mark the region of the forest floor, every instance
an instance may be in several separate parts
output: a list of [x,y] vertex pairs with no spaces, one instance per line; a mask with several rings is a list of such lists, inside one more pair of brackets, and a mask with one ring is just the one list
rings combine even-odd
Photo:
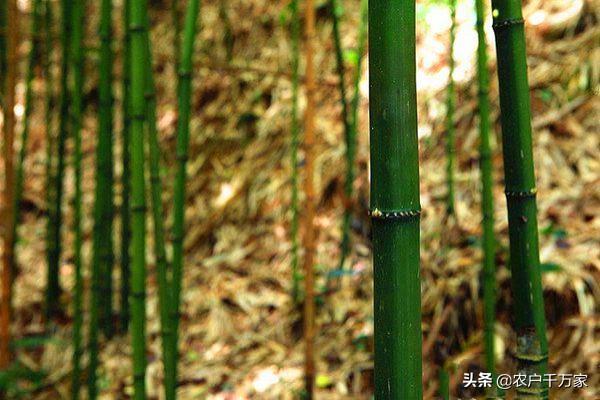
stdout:
[[[300,308],[291,302],[290,243],[290,115],[291,103],[289,17],[286,3],[261,0],[230,0],[225,3],[229,23],[220,12],[219,0],[202,1],[201,25],[195,62],[187,211],[186,262],[182,301],[180,399],[295,399],[302,388],[303,349]],[[530,0],[525,7],[527,30],[539,212],[540,248],[550,345],[550,372],[588,374],[587,389],[554,391],[555,399],[597,399],[600,395],[600,312],[600,96],[600,3],[596,0],[550,1]],[[433,3],[418,3],[417,44],[422,232],[421,260],[425,398],[433,398],[437,388],[437,363],[441,356],[453,358],[452,393],[466,397],[483,395],[460,386],[464,372],[483,371],[481,302],[479,294],[481,220],[475,63],[476,36],[472,1],[459,5],[455,77],[458,86],[457,121],[456,220],[445,221],[444,91],[447,80],[447,33],[449,18],[446,9]],[[327,273],[337,267],[343,208],[344,147],[330,19],[325,3],[319,2],[315,60],[318,73],[316,166],[318,248],[316,262],[318,299],[316,344],[318,399],[369,399],[372,388],[372,270],[368,214],[368,136],[367,65],[362,68],[357,178],[354,183],[352,251],[338,291],[325,291]],[[42,315],[45,276],[44,233],[46,208],[44,198],[45,127],[40,106],[32,125],[18,254],[21,271],[14,290],[14,334],[20,338],[42,334],[46,330]],[[493,34],[488,20],[492,107],[498,294],[496,340],[500,372],[513,372],[514,337],[511,324],[506,203],[503,193],[502,166]],[[172,59],[173,29],[166,3],[151,2],[152,34],[159,99],[158,119],[163,153],[164,206],[169,217],[175,164],[176,80]],[[40,348],[18,350],[20,362],[47,373],[43,386],[27,399],[69,398],[70,318],[54,326],[52,337]],[[96,119],[97,54],[90,52],[86,68],[88,115],[84,128],[85,280],[89,289]],[[127,335],[102,342],[100,381],[103,399],[125,399],[132,389],[129,339]],[[149,255],[147,311],[148,360],[147,383],[149,398],[161,398],[162,373],[154,259]],[[64,229],[64,261],[61,268],[64,305],[72,305],[73,272],[70,229]],[[342,25],[343,46],[351,50],[355,46],[358,21],[358,1],[346,2]],[[97,46],[95,5],[90,4],[88,46]],[[67,174],[66,227],[70,226],[72,175]],[[119,44],[115,75],[121,76]],[[120,133],[120,117],[117,113],[115,128]],[[121,98],[120,85],[115,85],[117,100]],[[21,105],[25,90],[19,85]]]

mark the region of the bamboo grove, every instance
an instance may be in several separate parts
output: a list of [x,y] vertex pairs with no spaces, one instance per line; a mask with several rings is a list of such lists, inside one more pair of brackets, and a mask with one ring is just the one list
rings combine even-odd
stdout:
[[[131,346],[132,399],[147,399],[147,282],[153,273],[157,284],[158,311],[164,399],[175,400],[178,396],[180,353],[180,320],[185,276],[189,158],[195,84],[194,56],[199,48],[201,0],[170,2],[173,35],[171,61],[176,81],[175,171],[164,168],[152,37],[151,4],[146,0],[98,0],[93,4],[99,14],[95,36],[88,33],[92,1],[32,0],[30,28],[21,26],[16,0],[6,0],[0,9],[0,72],[2,88],[4,188],[2,217],[3,247],[0,319],[0,371],[8,369],[13,361],[10,331],[13,282],[19,271],[15,257],[21,216],[31,115],[43,110],[45,125],[45,268],[44,321],[49,332],[66,316],[71,317],[72,365],[69,373],[71,398],[99,398],[102,344],[117,335],[127,335]],[[354,189],[360,132],[361,80],[368,47],[369,95],[370,203],[373,263],[374,399],[422,399],[421,257],[421,197],[418,130],[415,1],[361,0],[355,48],[344,48],[341,31],[345,24],[343,0],[327,0],[335,86],[345,157],[338,256],[325,276],[345,279],[352,250],[352,223],[358,195]],[[496,240],[494,232],[493,108],[485,24],[492,16],[496,43],[505,191],[507,200],[511,274],[517,370],[529,376],[548,372],[548,355],[539,254],[535,181],[524,27],[520,0],[476,1],[477,65],[482,266],[480,274],[484,361],[486,370],[496,377],[495,341],[496,307]],[[319,5],[310,0],[290,0],[288,22],[290,46],[289,79],[291,84],[289,153],[290,173],[290,296],[296,310],[302,313],[304,399],[315,399],[318,371],[318,301],[332,287],[316,288],[318,254],[316,164],[319,127],[318,68],[316,56],[320,43],[316,31]],[[450,18],[445,133],[447,217],[457,218],[455,177],[457,137],[453,47],[456,38],[457,0],[447,1]],[[30,40],[25,81],[25,109],[21,128],[14,113],[19,43]],[[94,134],[93,207],[88,213],[83,204],[85,169],[83,142]],[[218,8],[227,44],[227,60],[231,62],[234,46],[226,2]],[[438,364],[439,396],[450,398],[450,372],[444,362]],[[518,392],[522,398],[545,399],[550,395],[543,383]],[[97,110],[90,106],[86,90],[90,82],[97,82]],[[73,284],[61,281],[61,264],[73,263]],[[85,218],[92,220],[90,257],[85,251]],[[171,188],[173,201],[165,208],[163,193]],[[43,91],[36,93],[36,75],[43,77]],[[499,394],[494,385],[486,395],[495,399]],[[73,194],[65,189],[72,173]],[[71,303],[65,305],[65,291]]]

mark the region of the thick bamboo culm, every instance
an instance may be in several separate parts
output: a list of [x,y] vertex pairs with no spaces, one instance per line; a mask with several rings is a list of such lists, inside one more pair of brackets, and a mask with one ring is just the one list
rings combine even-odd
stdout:
[[[33,103],[33,82],[37,68],[40,66],[40,43],[41,37],[39,33],[42,23],[42,8],[41,0],[33,1],[31,32],[30,36],[31,44],[29,55],[26,80],[25,107],[23,126],[20,143],[19,157],[17,163],[17,167],[15,193],[15,209],[13,225],[13,243],[15,246],[18,241],[18,226],[21,219],[20,206],[23,195],[25,170],[25,162],[27,155],[27,149],[30,125],[32,112],[34,108]],[[13,264],[12,279],[14,279],[18,271],[15,263]]]
[[133,384],[134,388],[133,399],[138,400],[144,400],[146,396],[145,388],[146,354],[145,319],[146,306],[145,302],[146,292],[146,225],[145,221],[146,213],[144,166],[144,123],[146,112],[146,104],[145,91],[147,67],[145,42],[146,12],[146,2],[142,0],[130,0],[129,30],[131,43],[130,54],[131,105],[130,146],[131,176],[131,214],[132,232],[130,305],[131,309],[131,340],[133,352]]
[[72,396],[74,400],[79,398],[81,379],[81,358],[83,350],[82,341],[83,307],[83,294],[82,247],[83,243],[82,226],[82,144],[83,80],[83,45],[85,2],[77,1],[72,4],[72,29],[70,39],[70,57],[69,61],[72,77],[70,91],[70,115],[71,119],[70,124],[72,131],[74,143],[73,163],[75,192],[73,204],[74,210],[73,214],[74,246],[74,267],[75,281],[73,301],[73,349]]
[[292,215],[290,232],[291,236],[291,247],[292,283],[292,298],[296,304],[299,302],[300,294],[300,290],[301,274],[299,270],[299,257],[298,253],[299,247],[298,239],[299,225],[299,177],[298,154],[300,139],[300,123],[298,114],[299,78],[300,42],[300,32],[301,24],[299,12],[299,0],[292,0],[290,4],[292,16],[291,27],[292,63],[291,61],[292,77],[292,99],[291,122],[291,166],[292,170],[291,181],[291,209]]
[[7,60],[4,96],[4,146],[3,150],[5,183],[3,211],[1,220],[4,225],[4,247],[2,255],[2,264],[0,304],[0,370],[6,369],[11,361],[10,332],[12,289],[12,272],[14,268],[14,241],[12,225],[14,221],[14,189],[15,184],[14,159],[15,115],[13,111],[15,102],[15,90],[17,79],[17,72],[19,36],[19,11],[15,0],[9,0],[7,7]]
[[129,321],[130,260],[131,223],[130,216],[130,188],[131,184],[130,179],[130,137],[131,115],[130,90],[130,33],[128,28],[129,24],[130,0],[124,0],[122,14],[122,21],[125,28],[122,44],[123,51],[122,62],[122,98],[121,102],[122,112],[121,151],[121,162],[122,166],[121,183],[121,199],[120,214],[121,224],[120,247],[120,272],[121,277],[120,290],[119,329],[121,333],[127,332]]
[[46,301],[46,313],[48,317],[56,316],[60,308],[59,300],[61,290],[59,276],[59,268],[62,249],[61,237],[62,227],[62,202],[64,190],[64,179],[66,144],[69,133],[69,96],[68,83],[70,52],[70,45],[72,10],[72,3],[68,0],[61,0],[61,39],[62,55],[61,62],[59,126],[56,154],[57,160],[56,173],[54,179],[54,198],[53,223],[51,235],[51,247],[49,251],[49,262],[47,274]]
[[[517,346],[516,353],[518,372],[529,376],[534,374],[543,375],[547,372],[548,347],[546,334],[544,308],[539,255],[535,177],[532,150],[532,137],[529,82],[528,84],[524,25],[520,0],[492,0],[498,67],[505,183],[508,211],[511,277],[514,303],[513,307],[515,328],[517,335]],[[517,395],[524,398],[541,399],[549,398],[546,384],[538,384],[532,387],[517,387]]]
[[408,0],[391,2],[384,0],[369,1],[370,92],[371,212],[373,224],[374,284],[374,340],[375,344],[374,371],[375,399],[397,399],[414,400],[422,398],[422,387],[420,273],[420,208],[416,94],[416,71],[415,2]]
[[[482,190],[481,207],[483,217],[482,224],[483,228],[482,241],[483,258],[482,267],[484,334],[484,342],[486,371],[495,376],[495,347],[494,338],[496,291],[495,251],[494,222],[493,180],[492,171],[492,157],[490,143],[490,116],[488,58],[484,25],[485,19],[485,10],[483,0],[475,0],[476,9],[478,42],[477,55],[479,119],[480,143],[480,169]],[[495,396],[495,387],[490,390],[490,395]]]
[[447,170],[447,191],[446,206],[448,215],[454,215],[455,211],[455,188],[454,179],[455,157],[455,127],[454,123],[455,105],[455,87],[453,75],[454,74],[455,64],[453,53],[455,39],[456,21],[456,0],[450,0],[451,24],[449,38],[449,53],[448,51],[449,77],[447,91],[446,140]]
[[314,73],[314,44],[316,40],[315,27],[315,12],[313,0],[306,0],[305,7],[305,48],[306,66],[305,74],[306,96],[306,107],[304,117],[304,146],[305,170],[304,183],[305,203],[303,247],[305,251],[303,263],[305,289],[304,306],[305,373],[305,390],[307,399],[312,400],[314,395],[315,373],[314,347],[315,327],[314,279],[314,259],[316,250],[314,221],[315,209],[315,198],[313,177],[314,167],[315,119],[315,101],[316,85]]
[[189,0],[187,6],[184,27],[184,32],[181,56],[179,60],[178,104],[179,116],[177,128],[177,135],[176,154],[178,166],[175,180],[174,197],[172,281],[171,285],[172,289],[171,297],[172,301],[170,309],[171,314],[170,318],[173,331],[170,354],[173,359],[170,380],[172,385],[168,399],[174,399],[177,379],[178,339],[179,314],[184,257],[185,214],[186,196],[186,170],[188,154],[191,107],[192,75],[193,57],[196,29],[196,23],[199,11],[199,0]]

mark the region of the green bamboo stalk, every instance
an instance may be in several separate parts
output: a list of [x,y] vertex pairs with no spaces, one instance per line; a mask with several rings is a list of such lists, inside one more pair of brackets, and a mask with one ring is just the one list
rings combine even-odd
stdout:
[[99,30],[99,35],[101,42],[100,50],[99,81],[99,112],[98,119],[99,133],[96,152],[97,173],[96,178],[96,200],[97,204],[96,217],[98,240],[96,245],[98,269],[101,287],[99,322],[106,336],[111,337],[114,333],[114,326],[112,322],[112,301],[113,297],[112,282],[112,277],[114,257],[112,236],[114,211],[113,194],[113,118],[112,107],[113,103],[112,82],[112,72],[113,56],[111,47],[112,41],[112,0],[101,0],[101,16]]
[[454,181],[455,147],[455,123],[454,119],[455,107],[455,88],[453,76],[455,67],[455,62],[453,52],[455,39],[456,19],[456,0],[450,0],[451,23],[449,45],[449,78],[447,90],[447,115],[446,126],[447,132],[446,143],[447,165],[447,197],[446,199],[447,213],[451,217],[455,212],[455,188]]
[[365,48],[365,43],[367,32],[368,4],[367,0],[361,0],[361,7],[360,22],[357,43],[357,55],[353,81],[353,96],[350,105],[350,112],[348,117],[350,130],[346,136],[346,162],[347,160],[345,183],[345,207],[342,228],[341,257],[340,256],[339,270],[343,269],[344,262],[350,250],[351,201],[355,174],[355,169],[356,143],[358,135],[358,127],[359,117],[358,112],[360,97],[360,82],[362,58]]
[[300,34],[300,20],[298,0],[292,0],[290,6],[292,15],[291,30],[292,60],[291,64],[292,76],[291,145],[291,156],[292,176],[291,183],[292,187],[291,198],[291,204],[292,218],[291,222],[292,286],[292,298],[295,304],[299,303],[301,275],[298,268],[299,264],[299,258],[298,254],[299,244],[298,238],[299,224],[299,173],[298,158],[300,125],[298,111],[299,80]]
[[[480,163],[482,190],[482,196],[483,234],[482,238],[483,264],[482,268],[483,274],[484,343],[485,351],[486,369],[495,377],[495,355],[494,334],[496,297],[495,258],[494,217],[492,163],[490,144],[489,87],[489,77],[487,63],[487,50],[484,26],[485,21],[483,0],[475,0],[477,21],[476,25],[478,37],[477,62],[478,69],[480,134]],[[489,395],[496,395],[495,383]]]
[[83,1],[74,1],[72,7],[72,33],[70,37],[70,71],[72,71],[71,103],[70,105],[72,134],[74,139],[74,150],[73,161],[75,188],[74,199],[74,234],[75,238],[74,249],[75,284],[74,290],[73,331],[73,359],[72,382],[72,396],[74,400],[79,398],[81,373],[82,337],[83,307],[82,308],[83,296],[82,257],[81,251],[83,242],[82,229],[82,152],[81,141],[83,98],[82,94],[83,82],[83,34],[85,5]]
[[72,9],[73,5],[70,0],[61,0],[61,15],[62,19],[61,40],[62,51],[60,89],[60,117],[57,147],[57,165],[54,193],[55,207],[54,224],[52,228],[52,246],[49,252],[49,262],[47,274],[46,303],[46,313],[48,317],[56,316],[60,309],[59,299],[61,290],[59,276],[60,257],[62,252],[61,239],[62,215],[62,201],[64,189],[65,149],[66,140],[69,133],[69,98],[68,83],[70,52],[70,45]]
[[193,54],[196,30],[196,23],[199,11],[199,0],[188,0],[185,20],[182,52],[179,61],[178,104],[179,116],[177,130],[177,140],[176,149],[178,166],[174,190],[174,208],[173,243],[171,311],[171,324],[173,331],[173,337],[170,351],[173,358],[170,382],[173,382],[168,398],[175,399],[177,376],[178,342],[179,308],[184,258],[185,212],[185,199],[186,169],[188,154],[191,101]]
[[46,98],[45,109],[46,135],[46,204],[48,215],[46,223],[46,258],[49,266],[51,264],[52,242],[52,228],[55,222],[55,195],[54,191],[55,183],[55,173],[54,156],[56,149],[56,139],[53,130],[54,124],[53,113],[55,104],[52,68],[52,51],[54,43],[52,29],[53,16],[51,0],[44,0],[44,37],[45,35],[43,58],[43,73],[45,84],[45,94]]
[[[12,225],[14,241],[13,246],[18,242],[18,225],[21,219],[20,206],[23,195],[24,177],[25,173],[24,169],[24,165],[27,154],[27,147],[30,123],[33,108],[33,80],[35,76],[35,72],[40,60],[40,38],[39,31],[42,23],[41,4],[41,0],[37,0],[33,1],[31,32],[31,47],[29,55],[26,80],[25,108],[24,123],[21,135],[21,140],[17,169],[15,189],[14,221]],[[16,277],[18,270],[15,263],[13,264],[12,279]]]
[[100,7],[100,13],[99,35],[101,42],[99,68],[99,95],[98,136],[96,150],[96,175],[95,198],[93,213],[94,220],[92,266],[91,275],[92,287],[90,299],[89,338],[89,346],[90,358],[88,376],[88,397],[93,400],[97,397],[96,374],[98,363],[98,342],[99,330],[102,329],[107,337],[111,337],[113,333],[112,314],[112,267],[114,259],[112,241],[112,223],[114,211],[113,200],[113,140],[112,123],[113,119],[112,110],[113,99],[112,88],[112,69],[113,57],[111,48],[112,34],[111,15],[112,7],[111,0],[102,0]]
[[147,67],[146,82],[146,97],[147,101],[146,122],[146,127],[149,150],[148,164],[150,172],[152,217],[153,221],[154,249],[157,267],[160,323],[163,358],[165,396],[168,400],[174,392],[172,389],[176,383],[171,381],[174,376],[169,372],[173,368],[172,364],[175,360],[171,353],[172,349],[170,344],[173,339],[173,332],[169,317],[169,311],[171,304],[168,274],[168,264],[165,245],[164,220],[162,197],[162,187],[160,171],[160,150],[156,120],[156,94],[153,70],[152,54],[148,29],[149,23],[147,21],[145,32],[145,42]]
[[413,400],[422,398],[420,274],[419,270],[420,214],[417,123],[416,92],[415,30],[415,2],[407,0],[396,1],[372,0],[369,5],[370,80],[371,152],[371,201],[373,225],[374,281],[375,399],[400,399]]
[[[529,376],[535,373],[543,376],[547,370],[548,347],[546,334],[543,295],[539,261],[538,234],[535,177],[532,150],[532,139],[531,116],[526,56],[525,33],[520,0],[492,0],[498,67],[498,74],[500,97],[504,168],[508,213],[511,275],[514,303],[514,318],[517,337],[516,355],[518,362],[518,372]],[[539,399],[545,399],[549,396],[546,382],[533,386],[517,388],[517,396]]]
[[145,96],[146,74],[147,67],[144,29],[146,22],[146,2],[142,0],[130,0],[130,15],[129,27],[131,44],[130,55],[131,105],[131,140],[130,144],[131,158],[131,186],[132,194],[131,205],[132,239],[132,263],[130,296],[131,314],[131,336],[133,352],[133,364],[134,400],[142,400],[146,399],[145,386],[146,355],[145,320],[146,247],[145,238],[146,233],[145,214],[146,205],[145,196],[144,165],[144,121],[147,108]]
[[181,30],[180,18],[179,7],[179,0],[171,0],[171,16],[173,27],[173,35],[174,33],[173,42],[173,56],[175,61],[174,64],[178,71],[180,59],[179,58],[181,54],[181,44],[180,40]]
[[123,42],[122,71],[123,75],[122,86],[122,103],[121,160],[122,165],[121,186],[121,206],[120,210],[121,226],[120,260],[121,274],[119,330],[123,333],[127,331],[129,322],[130,253],[129,255],[131,237],[130,206],[129,200],[130,194],[130,130],[131,122],[130,83],[130,35],[128,27],[129,26],[130,0],[124,0],[122,17],[125,28]]
[[439,392],[438,397],[443,400],[450,400],[450,378],[448,370],[444,367],[441,367],[439,371]]

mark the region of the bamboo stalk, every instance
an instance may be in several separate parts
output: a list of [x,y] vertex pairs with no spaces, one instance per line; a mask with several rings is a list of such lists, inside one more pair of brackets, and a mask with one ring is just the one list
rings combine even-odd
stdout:
[[196,29],[196,23],[199,11],[199,0],[189,0],[187,7],[185,18],[183,43],[181,57],[179,61],[178,104],[179,116],[177,130],[177,138],[176,151],[178,165],[174,190],[173,244],[171,310],[171,324],[173,331],[170,353],[173,358],[170,381],[172,385],[168,398],[174,399],[176,395],[178,348],[178,336],[180,297],[184,259],[185,211],[186,198],[185,191],[187,158],[188,160],[189,132],[191,105],[192,75],[193,57]]
[[82,345],[83,297],[82,257],[81,253],[83,241],[82,230],[82,156],[81,137],[83,101],[82,97],[83,79],[83,32],[85,7],[83,1],[74,1],[72,8],[72,28],[70,58],[70,69],[73,75],[71,93],[72,97],[70,107],[72,132],[74,140],[74,149],[73,162],[75,187],[74,200],[74,233],[75,239],[74,250],[75,283],[74,292],[73,331],[73,361],[72,384],[72,399],[78,399],[80,390]]
[[168,275],[168,264],[165,245],[164,220],[162,197],[162,187],[160,171],[160,148],[158,138],[158,132],[156,124],[156,92],[153,74],[153,59],[150,45],[149,28],[149,22],[147,21],[145,32],[145,42],[147,67],[146,82],[146,92],[147,106],[146,117],[148,146],[151,193],[151,199],[154,240],[154,249],[157,267],[160,325],[161,323],[161,338],[164,375],[164,383],[165,395],[168,400],[174,392],[175,382],[172,382],[173,375],[168,371],[172,371],[174,359],[171,353],[172,349],[170,344],[173,339],[173,332],[168,313],[172,303],[170,296],[170,291]]
[[[530,376],[534,374],[543,375],[547,372],[548,347],[546,335],[543,294],[539,262],[537,215],[535,179],[532,149],[531,115],[527,71],[524,25],[520,0],[492,0],[498,67],[505,182],[508,211],[511,275],[514,303],[514,318],[517,337],[516,357],[518,361],[518,372]],[[546,382],[529,387],[517,388],[517,396],[523,398],[545,399],[549,396]]]
[[357,56],[353,80],[353,96],[350,105],[350,109],[348,117],[350,130],[346,138],[346,158],[347,164],[345,182],[345,207],[342,228],[341,257],[340,258],[339,269],[343,269],[344,262],[350,250],[350,239],[351,209],[355,169],[356,144],[358,135],[358,129],[359,117],[358,112],[360,97],[360,83],[362,58],[365,48],[365,43],[367,32],[368,4],[367,0],[361,0],[361,5],[360,22],[357,43]]
[[4,101],[3,97],[5,88],[5,80],[7,64],[7,42],[6,38],[7,28],[7,2],[3,0],[0,4],[0,105],[4,109],[3,105]]
[[299,263],[298,249],[299,213],[299,186],[298,157],[300,126],[298,114],[299,77],[300,39],[300,20],[298,0],[292,0],[290,4],[292,16],[291,31],[292,59],[291,65],[292,81],[291,140],[291,157],[292,175],[291,184],[292,188],[291,193],[291,209],[292,213],[291,228],[291,240],[292,246],[291,250],[292,258],[292,298],[295,304],[299,303],[301,274],[298,269]]
[[88,377],[88,396],[91,400],[97,397],[96,372],[98,364],[98,340],[99,330],[102,329],[107,337],[111,337],[113,333],[112,314],[112,267],[114,259],[112,234],[113,228],[113,157],[112,106],[113,102],[112,85],[112,70],[113,56],[111,48],[112,36],[112,26],[111,17],[112,7],[111,0],[102,0],[100,7],[99,35],[101,42],[99,68],[99,99],[98,132],[96,151],[96,180],[95,193],[92,268],[91,274],[92,286],[90,301],[89,340],[90,359]]
[[131,205],[132,239],[132,263],[130,296],[131,314],[131,337],[133,352],[133,380],[134,390],[133,399],[142,400],[146,399],[145,386],[146,354],[145,321],[146,245],[145,241],[146,231],[145,217],[146,213],[144,171],[144,121],[147,107],[144,93],[145,89],[147,63],[144,58],[146,55],[144,29],[146,22],[146,2],[142,0],[130,0],[130,16],[129,27],[131,44],[130,55],[131,105],[131,188],[132,192]]
[[121,217],[120,257],[121,275],[119,329],[122,333],[126,332],[129,324],[129,297],[130,275],[130,253],[129,255],[131,234],[130,211],[130,140],[131,113],[130,94],[130,35],[128,27],[129,26],[130,0],[124,0],[122,16],[124,27],[125,25],[123,42],[122,71],[123,75],[122,88],[123,95],[122,100],[122,106],[123,124],[121,134],[122,145],[121,152],[122,173],[121,178],[121,198],[120,219]]
[[[26,81],[25,107],[23,128],[21,134],[19,155],[17,163],[16,183],[15,190],[14,220],[12,226],[14,239],[13,243],[14,247],[18,241],[18,225],[21,219],[20,206],[23,197],[24,175],[25,175],[24,166],[26,157],[30,123],[33,108],[33,80],[35,76],[35,70],[39,63],[40,53],[40,37],[38,33],[41,25],[41,0],[33,1],[31,32],[31,48],[29,54]],[[12,280],[16,277],[18,270],[16,263],[13,263]]]
[[447,197],[446,199],[447,213],[451,217],[455,212],[455,187],[454,183],[455,145],[455,122],[454,118],[455,110],[455,88],[453,76],[455,67],[455,62],[453,52],[455,39],[456,19],[456,0],[450,0],[451,23],[449,45],[449,57],[448,61],[449,67],[449,78],[447,90],[447,115],[446,126],[447,132],[446,143],[447,165]]
[[420,214],[416,90],[415,29],[415,2],[407,0],[398,1],[372,0],[369,5],[370,80],[371,162],[371,214],[373,221],[374,287],[374,316],[375,362],[374,379],[376,399],[400,399],[413,400],[422,398],[421,335],[419,255],[420,231]]
[[3,214],[4,230],[4,247],[2,255],[2,280],[0,300],[0,370],[6,369],[11,361],[12,353],[10,346],[10,331],[12,288],[12,275],[14,260],[14,241],[12,224],[14,223],[14,194],[15,186],[14,159],[15,116],[14,112],[15,96],[15,90],[17,79],[18,48],[19,42],[19,11],[15,0],[9,0],[7,14],[7,63],[5,84],[4,121],[4,171],[5,177]]
[[441,367],[439,371],[439,398],[445,400],[450,400],[450,379],[448,370],[444,367]]
[[314,221],[315,207],[315,199],[313,178],[314,168],[314,158],[313,149],[315,141],[315,96],[316,88],[314,76],[314,53],[313,44],[315,40],[315,12],[313,0],[306,0],[306,5],[304,26],[305,32],[306,82],[306,107],[304,117],[304,147],[305,169],[304,185],[305,199],[304,231],[303,244],[305,250],[304,259],[304,281],[305,285],[304,318],[305,364],[305,389],[308,400],[312,400],[314,395],[315,371],[314,348],[315,324],[314,283],[314,258],[316,250]]
[[[483,273],[483,293],[484,339],[486,370],[495,377],[495,355],[494,334],[496,295],[495,259],[494,216],[492,162],[490,143],[489,78],[487,62],[487,47],[484,27],[485,17],[483,0],[475,0],[477,21],[476,26],[478,37],[477,59],[479,94],[480,165],[482,189],[482,195],[483,235],[482,239],[483,261],[482,269]],[[495,378],[494,387],[490,389],[490,396],[496,396]]]
[[54,181],[55,207],[54,223],[51,234],[52,238],[52,247],[49,252],[49,262],[47,274],[46,301],[46,317],[56,316],[60,309],[59,299],[61,290],[59,276],[60,257],[62,251],[61,238],[62,216],[62,201],[64,190],[65,148],[69,130],[69,105],[70,101],[68,90],[69,61],[70,57],[71,15],[72,4],[70,0],[61,0],[61,16],[62,20],[61,39],[62,52],[60,90],[60,117],[57,145],[57,167],[56,176]]

